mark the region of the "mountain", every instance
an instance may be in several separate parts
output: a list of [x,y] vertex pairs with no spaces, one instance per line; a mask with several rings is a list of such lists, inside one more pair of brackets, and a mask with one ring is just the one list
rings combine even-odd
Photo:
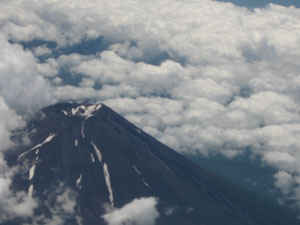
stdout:
[[[230,183],[206,171],[141,130],[103,104],[74,104],[64,103],[47,107],[42,110],[30,121],[25,129],[17,131],[12,138],[15,142],[26,143],[7,151],[6,158],[10,167],[17,166],[22,169],[18,170],[13,180],[12,187],[15,191],[23,190],[38,201],[38,206],[35,210],[35,218],[12,218],[1,224],[46,224],[42,218],[47,218],[53,222],[56,218],[54,212],[56,208],[59,215],[64,218],[63,224],[106,225],[103,215],[112,210],[121,208],[135,199],[154,197],[157,202],[156,209],[159,214],[155,224],[160,225],[291,225],[300,224],[295,215],[283,208],[276,206],[246,190]],[[128,221],[119,224],[131,225],[130,224],[145,225]],[[69,191],[65,196],[63,190]],[[73,200],[67,201],[71,196]]]

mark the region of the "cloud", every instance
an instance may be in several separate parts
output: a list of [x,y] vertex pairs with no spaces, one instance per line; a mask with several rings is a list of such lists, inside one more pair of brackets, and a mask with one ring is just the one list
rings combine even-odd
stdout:
[[2,53],[0,56],[0,76],[1,80],[0,87],[0,95],[11,109],[22,115],[31,114],[42,107],[54,102],[53,100],[51,88],[47,81],[37,73],[37,65],[36,60],[31,51],[26,51],[19,45],[9,43],[7,39],[2,35],[0,35],[0,48],[2,49]]
[[25,124],[21,116],[17,115],[17,114],[14,110],[9,108],[9,107],[3,98],[3,97],[0,96],[0,144],[1,142],[0,152],[7,148],[12,144],[10,138],[10,132],[18,127],[23,125]]
[[158,200],[156,198],[152,197],[147,197],[149,198],[141,198],[132,200],[131,202],[118,209],[114,209],[106,214],[102,216],[108,225],[131,225],[135,224],[144,225],[154,225],[156,220],[159,216],[159,212],[157,211],[156,206]]
[[287,194],[288,193],[293,189],[293,184],[294,180],[292,176],[288,173],[284,171],[279,171],[279,172],[275,174],[276,181],[275,185],[283,191],[283,193]]
[[49,47],[43,46],[39,46],[33,49],[35,50],[33,51],[35,56],[40,57],[38,56],[43,56],[48,54],[48,55],[52,53],[51,49],[47,48]]

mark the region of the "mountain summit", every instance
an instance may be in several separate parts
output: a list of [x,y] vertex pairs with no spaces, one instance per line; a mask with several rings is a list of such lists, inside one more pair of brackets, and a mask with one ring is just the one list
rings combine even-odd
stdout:
[[[66,103],[50,106],[42,110],[30,121],[25,129],[17,132],[13,138],[15,142],[26,140],[25,144],[11,150],[5,155],[10,166],[17,166],[22,169],[17,172],[13,179],[12,188],[16,191],[25,191],[31,197],[37,200],[38,207],[34,210],[34,217],[24,218],[12,218],[1,224],[45,224],[45,219],[52,222],[59,218],[62,224],[102,225],[106,224],[113,225],[124,224],[151,225],[145,214],[143,220],[134,220],[132,211],[143,213],[143,203],[152,204],[153,212],[150,216],[154,217],[155,224],[160,225],[289,225],[300,224],[294,215],[283,209],[258,199],[255,195],[220,178],[207,172],[146,133],[103,104],[73,104]],[[130,207],[135,204],[136,208]]]

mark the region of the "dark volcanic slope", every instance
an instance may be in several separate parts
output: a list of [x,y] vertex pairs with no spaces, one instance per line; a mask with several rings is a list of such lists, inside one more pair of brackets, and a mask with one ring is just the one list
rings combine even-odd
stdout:
[[[26,128],[32,143],[10,152],[7,158],[11,165],[20,164],[26,165],[24,170],[15,177],[14,184],[15,189],[22,189],[40,200],[40,207],[35,211],[36,215],[46,214],[50,212],[51,198],[61,184],[77,192],[76,203],[76,212],[86,225],[101,225],[106,223],[101,217],[105,212],[103,205],[107,203],[118,208],[138,197],[156,196],[159,200],[158,208],[160,212],[160,217],[157,221],[157,225],[293,225],[300,224],[295,217],[284,210],[273,206],[258,199],[250,193],[230,184],[203,170],[171,149],[159,142],[136,127],[104,105],[57,104],[46,108],[31,121]],[[177,208],[172,215],[165,215],[164,211],[170,207]],[[65,224],[76,224],[75,220],[70,220]],[[19,224],[15,220],[13,224]]]

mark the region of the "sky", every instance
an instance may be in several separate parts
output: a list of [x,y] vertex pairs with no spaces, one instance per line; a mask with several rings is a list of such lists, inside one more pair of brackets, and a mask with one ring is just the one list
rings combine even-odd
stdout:
[[219,1],[227,2],[231,2],[238,6],[246,7],[249,8],[253,9],[254,8],[260,8],[265,7],[269,4],[271,3],[288,7],[290,6],[294,6],[295,7],[300,8],[300,1],[298,0],[221,0]]
[[[133,0],[126,2],[119,0],[85,0],[46,1],[30,0],[26,1],[0,1],[0,138],[2,151],[13,145],[9,138],[11,131],[25,124],[26,120],[41,108],[61,101],[78,101],[103,102],[144,130],[179,152],[189,154],[200,154],[208,157],[215,154],[230,158],[245,154],[259,159],[263,165],[275,168],[274,185],[288,197],[300,201],[300,119],[299,115],[300,109],[300,9],[272,4],[267,5],[263,8],[252,8],[249,0],[241,7],[228,3],[206,0],[156,0],[152,1],[140,0]],[[7,187],[10,177],[5,165],[1,169],[0,187]]]

